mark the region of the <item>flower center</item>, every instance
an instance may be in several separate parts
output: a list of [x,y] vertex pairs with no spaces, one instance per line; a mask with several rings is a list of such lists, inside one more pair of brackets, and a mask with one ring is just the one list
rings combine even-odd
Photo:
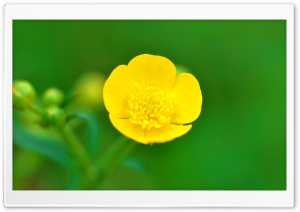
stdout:
[[132,123],[141,125],[143,129],[147,129],[149,130],[154,127],[155,128],[161,128],[164,123],[169,123],[172,115],[174,111],[173,100],[171,96],[167,94],[164,90],[150,86],[141,85],[137,85],[135,91],[130,95],[128,100],[129,108],[130,119]]

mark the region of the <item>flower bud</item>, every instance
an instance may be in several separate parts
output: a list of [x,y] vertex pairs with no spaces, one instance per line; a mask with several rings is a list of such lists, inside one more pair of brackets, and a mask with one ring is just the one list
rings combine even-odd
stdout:
[[43,95],[43,101],[46,105],[51,106],[49,105],[54,105],[58,106],[59,105],[63,102],[64,98],[64,93],[59,89],[52,87],[54,88],[51,88],[47,89]]
[[64,116],[64,111],[60,108],[56,106],[53,105],[46,108],[42,115],[44,122],[47,126],[52,125],[58,125],[63,120]]
[[77,97],[77,102],[80,106],[92,108],[97,110],[103,107],[103,97],[102,95],[103,91],[103,87],[106,80],[106,77],[100,73],[96,72],[90,72],[81,77],[80,79],[76,84]]
[[31,105],[35,97],[35,90],[33,86],[28,81],[22,80],[15,80],[13,84],[13,107],[17,109],[23,110],[28,109]]

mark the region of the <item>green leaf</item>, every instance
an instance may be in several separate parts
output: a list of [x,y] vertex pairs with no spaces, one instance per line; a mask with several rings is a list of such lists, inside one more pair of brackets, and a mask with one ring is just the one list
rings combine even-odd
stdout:
[[66,190],[78,190],[80,186],[81,179],[81,175],[80,174],[77,170],[73,170],[71,173],[70,171],[69,182],[67,186]]
[[90,155],[95,156],[96,153],[99,148],[100,144],[100,125],[97,119],[94,115],[85,113],[76,113],[66,117],[66,123],[74,119],[79,119],[86,122],[88,132],[88,136],[87,141],[88,139],[87,145],[87,149]]
[[61,104],[61,107],[64,107],[70,102],[74,99],[77,93],[76,89],[72,89],[68,92],[67,92],[63,101]]
[[13,126],[13,141],[15,145],[17,145],[22,148],[36,152],[49,158],[59,163],[60,164],[70,168],[73,167],[73,162],[71,158],[71,156],[67,148],[63,142],[63,141],[59,140],[55,138],[51,138],[43,136],[39,136],[34,134],[33,131],[20,125],[21,124],[16,122],[18,121],[14,121]]
[[146,171],[146,167],[144,163],[137,158],[132,156],[129,156],[125,157],[123,161],[123,165],[125,165],[125,166],[138,171]]

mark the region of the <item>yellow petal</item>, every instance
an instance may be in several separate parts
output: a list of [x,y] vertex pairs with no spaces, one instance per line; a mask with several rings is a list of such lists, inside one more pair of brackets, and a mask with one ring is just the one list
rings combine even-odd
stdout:
[[127,137],[136,141],[143,143],[145,135],[145,130],[140,127],[142,126],[135,124],[134,124],[129,120],[131,119],[122,119],[116,118],[111,115],[109,115],[111,122],[116,129],[121,133]]
[[107,80],[104,85],[103,92],[103,98],[105,106],[109,113],[118,118],[129,118],[128,107],[128,95],[130,94],[132,87],[133,89],[133,84],[130,79],[128,73],[128,67],[125,65],[121,65],[116,68],[113,71]]
[[197,119],[200,115],[202,104],[202,95],[199,84],[196,78],[192,74],[186,73],[182,73],[176,77],[174,85],[170,91],[174,97],[174,109],[175,111],[171,118],[171,123],[181,124],[185,124],[190,123]]
[[141,55],[137,56],[130,61],[128,65],[131,77],[134,82],[136,82],[147,85],[147,86],[151,86],[168,90],[171,88],[175,80],[176,74],[176,69],[174,64],[168,59],[164,57],[146,54]]
[[162,143],[166,142],[171,141],[176,138],[180,137],[185,134],[192,128],[192,124],[187,125],[167,124],[160,128],[156,129],[157,128],[153,128],[151,129],[146,131],[146,140],[145,138],[146,143]]
[[151,130],[143,129],[140,125],[136,124],[134,124],[129,120],[131,119],[119,119],[114,117],[110,115],[110,119],[114,127],[121,133],[127,137],[140,143],[146,144],[159,143],[163,143],[172,140],[185,134],[191,129],[192,125],[179,125],[169,124],[162,127],[158,129],[154,128],[150,129]]

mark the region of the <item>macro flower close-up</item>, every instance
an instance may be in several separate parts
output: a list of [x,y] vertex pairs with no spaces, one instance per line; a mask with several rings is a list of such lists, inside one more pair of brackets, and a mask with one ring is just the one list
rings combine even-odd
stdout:
[[8,106],[7,117],[12,116],[12,125],[8,120],[6,125],[12,128],[12,139],[5,143],[12,167],[7,167],[12,180],[12,190],[88,190],[111,191],[172,191],[269,190],[287,190],[287,151],[288,147],[287,106],[287,31],[289,24],[284,20],[95,20],[15,20],[11,23],[13,38],[12,53],[13,70],[7,70],[8,85],[12,84],[7,93],[7,102],[12,104],[12,112]]
[[140,143],[146,144],[161,143],[170,141],[187,133],[192,127],[191,123],[199,117],[202,105],[202,95],[198,81],[191,73],[183,73],[176,76],[176,67],[170,60],[165,57],[147,54],[142,54],[132,59],[128,65],[120,65],[115,68],[105,83],[103,91],[104,104],[109,113],[109,117],[114,127],[124,135]]

